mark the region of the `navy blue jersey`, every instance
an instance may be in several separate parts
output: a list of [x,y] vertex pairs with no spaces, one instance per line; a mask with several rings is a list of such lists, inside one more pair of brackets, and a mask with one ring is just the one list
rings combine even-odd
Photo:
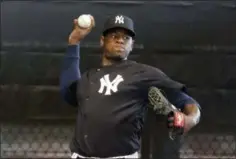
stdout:
[[81,75],[79,68],[79,45],[77,46],[69,46],[65,59],[61,76],[61,91],[65,100],[70,104],[78,107],[78,110],[75,133],[71,145],[71,151],[76,152],[82,155],[87,156],[105,157],[118,156],[131,154],[140,149],[140,141],[144,120],[145,113],[147,109],[148,96],[148,90],[150,86],[155,86],[165,91],[168,98],[174,105],[181,109],[187,103],[196,102],[182,91],[185,89],[184,85],[171,79],[160,70],[156,68],[143,64],[138,63],[133,61],[125,60],[119,63],[104,67],[92,68]]

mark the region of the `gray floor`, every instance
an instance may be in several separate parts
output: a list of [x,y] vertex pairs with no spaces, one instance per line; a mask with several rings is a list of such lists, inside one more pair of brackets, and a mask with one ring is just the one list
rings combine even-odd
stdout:
[[[24,157],[33,158],[68,158],[69,154],[69,150],[68,148],[70,139],[72,135],[73,131],[73,125],[48,126],[42,125],[1,125],[1,157],[4,158],[4,157],[13,158],[19,157],[26,158]],[[182,158],[235,158],[236,146],[236,140],[234,136],[230,135],[223,135],[201,134],[191,136],[187,136],[186,141],[181,150],[181,154]]]

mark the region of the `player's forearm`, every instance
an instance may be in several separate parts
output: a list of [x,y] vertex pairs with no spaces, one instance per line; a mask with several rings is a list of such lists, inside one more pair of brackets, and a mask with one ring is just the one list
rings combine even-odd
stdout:
[[183,111],[186,116],[187,119],[188,117],[187,124],[186,122],[188,129],[187,131],[194,127],[195,126],[199,123],[201,114],[200,111],[198,104],[197,103],[195,104],[189,104],[185,105],[184,109]]
[[71,102],[74,106],[75,102],[75,97],[73,97],[76,93],[76,81],[78,81],[81,77],[81,75],[79,67],[79,61],[80,57],[79,50],[80,49],[79,45],[69,45],[67,49],[67,52],[64,58],[62,69],[60,77],[60,87],[61,93],[65,100],[71,104]]
[[64,58],[61,74],[60,79],[60,88],[62,89],[66,87],[68,87],[74,82],[80,79],[81,77],[81,75],[79,67],[79,62],[80,56],[79,49],[80,49],[79,45],[69,45],[67,49],[67,52]]

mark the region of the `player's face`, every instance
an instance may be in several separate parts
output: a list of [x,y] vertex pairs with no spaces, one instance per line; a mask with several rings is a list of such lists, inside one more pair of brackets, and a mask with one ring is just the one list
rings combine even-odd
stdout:
[[117,28],[115,29],[110,31],[104,36],[102,36],[101,41],[101,45],[103,48],[105,57],[108,59],[117,60],[122,60],[127,58],[129,54],[132,50],[134,41],[132,37],[130,35],[127,30],[119,28]]

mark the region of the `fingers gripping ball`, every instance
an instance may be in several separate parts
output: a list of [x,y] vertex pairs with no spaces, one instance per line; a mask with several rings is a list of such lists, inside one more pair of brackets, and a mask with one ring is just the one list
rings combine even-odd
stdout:
[[90,27],[92,23],[91,16],[88,14],[81,14],[83,15],[79,16],[77,20],[78,20],[78,23],[79,27],[84,28],[89,28]]

